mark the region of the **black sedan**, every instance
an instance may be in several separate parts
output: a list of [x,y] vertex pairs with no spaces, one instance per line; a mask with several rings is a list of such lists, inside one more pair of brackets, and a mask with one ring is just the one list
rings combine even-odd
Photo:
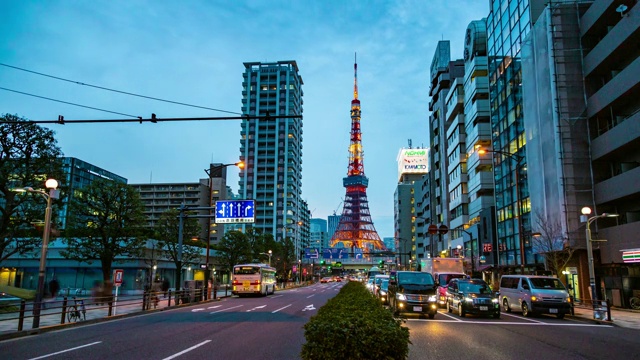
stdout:
[[484,281],[480,279],[454,279],[448,284],[447,295],[447,301],[446,306],[448,312],[457,311],[458,315],[463,317],[467,314],[482,315],[488,315],[496,318],[500,318],[500,307],[498,294],[493,292],[488,284]]

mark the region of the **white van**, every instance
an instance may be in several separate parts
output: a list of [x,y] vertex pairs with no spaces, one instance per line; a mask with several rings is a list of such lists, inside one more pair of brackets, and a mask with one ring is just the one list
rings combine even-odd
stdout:
[[558,278],[546,276],[522,275],[503,275],[500,282],[499,297],[504,312],[509,312],[513,311],[522,312],[523,316],[530,316],[536,314],[551,314],[562,320],[566,314],[571,313],[571,300],[568,292],[564,285]]

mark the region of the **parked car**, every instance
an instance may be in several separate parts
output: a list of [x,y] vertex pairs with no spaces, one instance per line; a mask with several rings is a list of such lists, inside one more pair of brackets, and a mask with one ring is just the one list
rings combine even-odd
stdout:
[[384,279],[380,285],[380,286],[377,292],[377,296],[380,301],[384,304],[388,304],[388,296],[389,279]]
[[461,279],[457,278],[450,281],[447,288],[447,297],[446,308],[449,313],[456,311],[459,316],[463,317],[467,314],[482,315],[488,315],[496,318],[500,318],[500,313],[499,294],[493,292],[488,284],[484,280],[478,279]]
[[566,314],[571,312],[572,302],[569,294],[563,283],[558,278],[546,276],[522,275],[505,275],[501,277],[500,288],[500,302],[503,307],[503,311],[508,312],[515,311],[522,312],[523,316],[530,316],[534,314],[548,314],[555,315],[558,319],[562,319]]
[[434,279],[430,273],[414,271],[398,271],[389,277],[388,297],[389,305],[395,316],[404,313],[417,313],[421,315],[427,315],[430,319],[434,318],[437,311],[437,302],[436,287]]

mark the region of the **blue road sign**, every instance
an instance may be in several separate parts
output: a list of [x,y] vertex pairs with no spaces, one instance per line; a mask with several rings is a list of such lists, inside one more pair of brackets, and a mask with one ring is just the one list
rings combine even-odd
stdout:
[[319,250],[316,248],[305,248],[305,253],[304,257],[307,259],[318,259],[319,257]]
[[220,201],[216,201],[215,206],[216,209],[215,214],[215,223],[255,223],[254,213],[255,205],[255,200],[222,200]]
[[326,248],[328,249],[323,249],[323,253],[322,255],[324,259],[345,259],[349,258],[349,250],[351,249],[343,248]]

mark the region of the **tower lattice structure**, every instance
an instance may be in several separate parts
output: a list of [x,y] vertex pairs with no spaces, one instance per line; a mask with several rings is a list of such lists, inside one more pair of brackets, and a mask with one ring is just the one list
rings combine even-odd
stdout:
[[354,98],[351,102],[351,124],[349,154],[348,176],[343,179],[343,185],[346,189],[342,214],[337,228],[330,241],[329,246],[334,247],[340,244],[347,248],[361,248],[365,253],[371,250],[383,251],[387,249],[374,227],[370,214],[366,191],[368,184],[368,179],[365,175],[364,170],[361,125],[361,110],[358,98],[357,73],[357,62],[354,62]]

